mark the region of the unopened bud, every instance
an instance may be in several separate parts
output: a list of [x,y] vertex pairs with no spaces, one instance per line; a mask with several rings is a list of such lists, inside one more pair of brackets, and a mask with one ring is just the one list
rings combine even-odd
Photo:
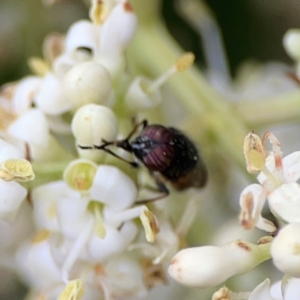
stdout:
[[158,222],[155,216],[152,212],[145,208],[142,212],[140,218],[142,222],[145,231],[146,239],[147,241],[152,243],[155,241],[157,233],[159,232]]
[[256,245],[240,240],[238,240],[233,242],[226,244],[221,247],[207,246],[185,249],[176,254],[172,260],[169,270],[171,277],[182,284],[193,287],[205,288],[214,286],[223,282],[232,276],[245,273],[253,269],[259,264],[269,258],[269,244],[261,245]]

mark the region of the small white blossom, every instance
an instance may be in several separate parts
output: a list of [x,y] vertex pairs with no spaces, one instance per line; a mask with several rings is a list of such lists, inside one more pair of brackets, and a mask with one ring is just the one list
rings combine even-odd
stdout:
[[[273,147],[272,151],[263,164],[261,162],[257,163],[257,155],[250,154],[254,151],[260,152],[254,144],[250,145],[249,148],[252,148],[252,152],[248,151],[246,158],[252,165],[256,165],[256,171],[261,171],[257,178],[260,184],[254,184],[250,185],[243,190],[240,197],[240,207],[241,205],[240,221],[244,228],[249,229],[254,226],[272,233],[277,228],[269,221],[261,217],[261,212],[266,198],[268,199],[268,203],[273,214],[277,217],[287,222],[299,222],[300,199],[298,195],[299,184],[295,182],[300,178],[300,163],[299,165],[300,152],[295,152],[283,158],[280,149],[280,144],[276,137],[271,133],[266,133],[263,139],[269,138]],[[259,139],[256,135],[252,134],[252,136],[255,136]]]

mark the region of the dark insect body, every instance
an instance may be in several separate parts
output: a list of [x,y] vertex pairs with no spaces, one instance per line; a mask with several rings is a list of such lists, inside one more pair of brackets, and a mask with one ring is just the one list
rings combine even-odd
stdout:
[[[191,187],[200,188],[204,187],[207,181],[207,169],[196,148],[192,141],[177,129],[154,124],[149,126],[145,119],[142,123],[138,123],[126,139],[112,142],[103,141],[103,145],[91,147],[78,146],[83,149],[101,149],[120,159],[125,161],[134,167],[139,165],[135,162],[130,162],[119,156],[106,147],[113,145],[123,149],[128,152],[134,154],[137,159],[140,160],[153,176],[159,189],[163,194],[151,200],[156,200],[164,197],[170,193],[165,185],[166,180],[177,190],[183,190]],[[133,141],[129,141],[141,125],[143,129],[140,134]]]

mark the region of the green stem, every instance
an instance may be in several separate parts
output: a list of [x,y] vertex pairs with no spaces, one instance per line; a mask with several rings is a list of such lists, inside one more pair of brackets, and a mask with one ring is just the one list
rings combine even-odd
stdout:
[[54,161],[44,162],[32,162],[32,166],[35,174],[36,175],[36,179],[32,181],[21,184],[26,188],[29,189],[32,189],[42,184],[57,180],[62,180],[62,176],[63,172],[68,164],[69,164],[71,160],[72,159],[58,162]]
[[264,126],[268,126],[276,123],[277,124],[281,122],[288,122],[299,121],[300,115],[300,90],[294,90],[294,91],[287,93],[281,95],[276,97],[268,98],[257,100],[242,100],[237,103],[235,108],[240,117],[244,119],[250,126],[251,128],[256,127]]

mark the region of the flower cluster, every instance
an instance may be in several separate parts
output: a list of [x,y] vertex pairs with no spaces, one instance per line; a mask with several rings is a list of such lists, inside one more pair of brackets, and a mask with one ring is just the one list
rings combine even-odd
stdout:
[[0,192],[2,196],[0,202],[0,220],[10,225],[1,231],[1,236],[9,233],[13,235],[2,251],[10,249],[11,268],[18,273],[29,288],[27,299],[116,299],[145,296],[150,288],[167,280],[161,263],[174,254],[178,246],[178,235],[166,214],[154,205],[151,212],[146,205],[138,204],[140,174],[105,152],[92,148],[106,141],[113,141],[124,134],[129,127],[127,120],[134,114],[157,107],[162,99],[160,88],[172,74],[186,70],[193,62],[194,56],[190,53],[184,54],[163,74],[153,81],[143,76],[132,77],[127,71],[125,51],[137,28],[137,18],[131,5],[125,0],[94,1],[90,10],[90,20],[81,20],[72,25],[66,35],[50,34],[43,44],[44,58],[31,58],[28,64],[35,75],[4,86],[0,96]]
[[[276,64],[259,67],[247,63],[233,82],[230,78],[219,31],[209,11],[202,1],[178,0],[181,12],[202,38],[207,59],[207,79],[196,67],[180,75],[194,63],[194,55],[190,52],[182,54],[154,12],[159,1],[91,0],[89,19],[76,21],[64,35],[56,33],[48,34],[43,43],[43,58],[33,57],[27,61],[33,75],[5,85],[0,90],[0,238],[1,265],[18,275],[28,289],[25,300],[58,300],[192,299],[203,299],[209,296],[214,300],[295,300],[300,298],[300,196],[300,151],[283,156],[280,143],[281,139],[273,129],[261,138],[250,130],[292,119],[299,119],[300,31],[292,28],[284,36],[283,45],[296,64],[295,72],[287,66]],[[157,201],[168,183],[159,171],[150,173],[142,159],[138,168],[137,158],[124,151],[134,133],[140,118],[163,124],[168,120],[179,122],[189,130],[196,144],[206,143],[205,153],[212,181],[204,192],[205,200],[201,206],[199,190],[189,189],[182,193],[171,192],[167,200]],[[234,198],[231,202],[224,189],[225,183],[232,187],[232,179],[238,170],[248,180],[249,174],[257,174],[257,183],[252,183],[243,189],[238,200],[233,187],[229,189]],[[233,284],[230,278],[251,272],[254,279],[248,283],[249,292],[233,292],[241,287]],[[268,279],[258,271],[266,260],[272,261],[273,270]],[[190,180],[197,181],[197,169],[175,182],[187,186]],[[234,225],[226,220],[226,210],[234,212]],[[251,242],[254,230],[261,230],[257,242]],[[188,152],[200,164],[195,150],[190,148]],[[188,161],[184,159],[177,164],[187,165]],[[45,1],[49,6],[58,1]],[[211,227],[217,227],[218,232],[212,232]],[[161,89],[168,80],[168,88]],[[170,154],[162,151],[163,158]],[[216,241],[221,235],[222,243]]]

